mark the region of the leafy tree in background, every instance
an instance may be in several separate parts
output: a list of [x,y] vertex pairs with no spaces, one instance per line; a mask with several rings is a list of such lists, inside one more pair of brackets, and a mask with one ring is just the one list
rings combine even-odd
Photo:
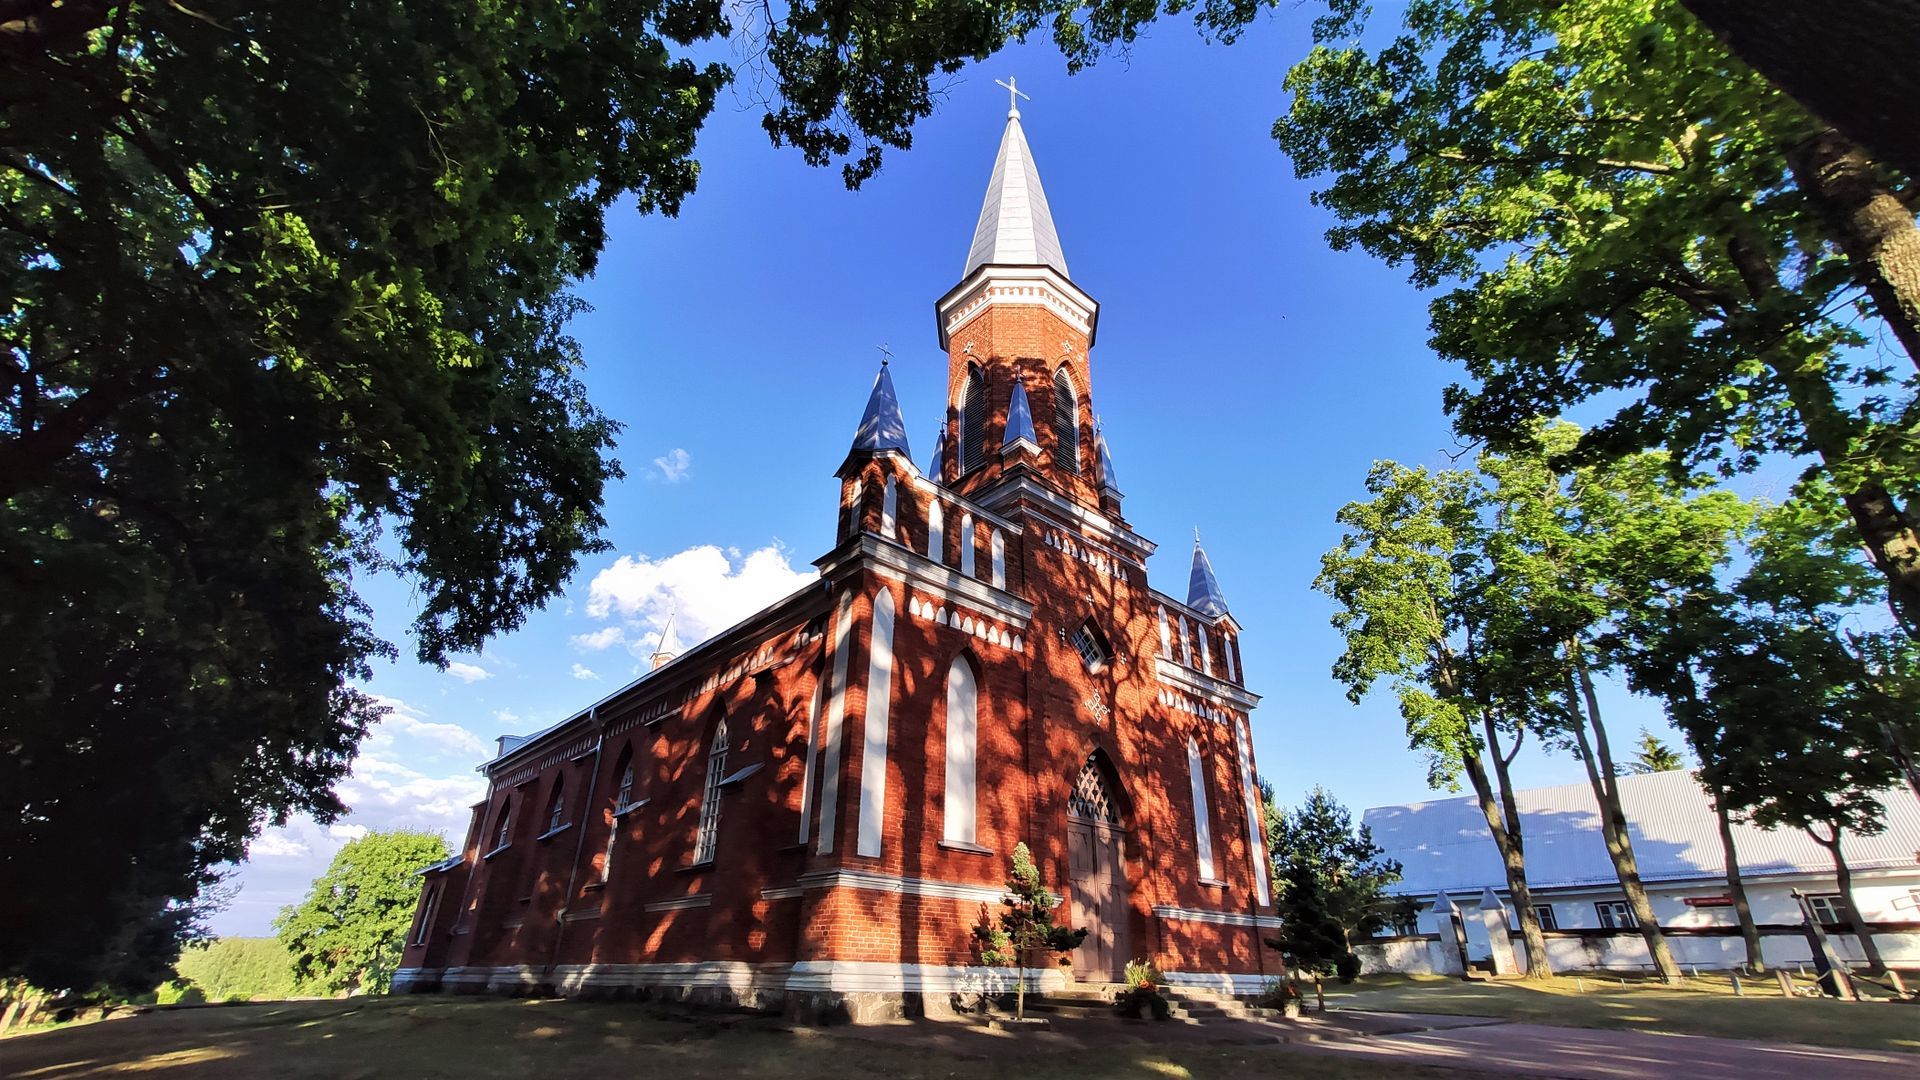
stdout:
[[191,945],[182,950],[175,966],[183,990],[189,988],[196,990],[208,1001],[282,999],[321,991],[319,987],[305,984],[294,973],[293,960],[285,945],[277,938],[225,937]]
[[1685,762],[1681,755],[1649,730],[1642,728],[1637,749],[1633,757],[1621,765],[1622,775],[1645,775],[1668,771],[1678,771],[1685,768]]
[[[1401,880],[1403,867],[1375,843],[1367,825],[1354,826],[1351,812],[1321,787],[1315,787],[1297,809],[1280,808],[1267,788],[1263,800],[1273,879],[1281,883],[1277,898],[1283,925],[1281,951],[1325,961],[1326,969],[1318,973],[1329,974],[1342,958],[1352,954],[1355,940],[1374,936],[1390,925],[1396,913],[1386,891]],[[1318,922],[1328,919],[1337,932],[1337,949],[1329,953],[1311,945],[1322,937]]]
[[273,925],[298,979],[336,992],[385,993],[404,950],[405,936],[414,918],[421,894],[418,871],[449,856],[446,840],[435,834],[398,830],[371,833],[344,846],[301,904],[283,909]]
[[1345,532],[1338,546],[1324,555],[1315,586],[1339,605],[1332,621],[1345,643],[1332,671],[1356,704],[1384,679],[1397,697],[1411,747],[1426,756],[1430,786],[1455,790],[1464,775],[1488,825],[1521,925],[1529,979],[1551,976],[1545,940],[1526,877],[1523,829],[1509,769],[1528,731],[1524,721],[1537,704],[1531,697],[1517,697],[1512,665],[1501,650],[1486,648],[1488,631],[1517,623],[1517,616],[1493,582],[1483,554],[1487,532],[1485,488],[1474,474],[1460,470],[1433,471],[1378,461],[1367,476],[1368,499],[1347,504],[1336,517]]
[[[1920,479],[1914,373],[1920,357],[1920,233],[1903,198],[1910,183],[1811,116],[1737,60],[1673,0],[1597,0],[1591,3],[1414,0],[1399,35],[1371,48],[1360,0],[1335,0],[1315,28],[1319,46],[1286,77],[1295,101],[1274,132],[1302,178],[1328,178],[1313,199],[1341,219],[1328,237],[1336,248],[1358,246],[1394,265],[1406,264],[1419,287],[1453,286],[1430,305],[1433,348],[1464,365],[1474,384],[1453,387],[1446,398],[1461,433],[1505,447],[1529,437],[1530,423],[1593,400],[1615,410],[1574,451],[1587,460],[1662,445],[1678,474],[1709,465],[1733,472],[1776,452],[1811,455],[1883,578],[1884,595],[1910,635],[1920,635],[1920,541],[1911,507]],[[1867,348],[1883,330],[1892,340],[1883,350]]]

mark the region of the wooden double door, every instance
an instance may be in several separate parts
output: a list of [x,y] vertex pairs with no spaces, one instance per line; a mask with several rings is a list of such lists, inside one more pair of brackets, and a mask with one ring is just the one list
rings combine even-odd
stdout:
[[1069,885],[1071,892],[1070,916],[1073,926],[1088,929],[1088,935],[1074,955],[1073,969],[1077,978],[1086,981],[1120,981],[1128,956],[1126,935],[1129,909],[1124,862],[1124,841],[1117,824],[1069,816],[1067,823]]

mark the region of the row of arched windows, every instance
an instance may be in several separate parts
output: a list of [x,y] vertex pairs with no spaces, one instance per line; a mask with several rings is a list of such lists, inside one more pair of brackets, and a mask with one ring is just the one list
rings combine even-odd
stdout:
[[[1161,657],[1178,659],[1182,664],[1211,676],[1216,674],[1212,643],[1213,634],[1204,623],[1195,623],[1183,614],[1177,617],[1177,642],[1175,638],[1175,621],[1171,620],[1164,605],[1159,605],[1157,613]],[[1224,676],[1228,681],[1239,682],[1239,677],[1232,635],[1222,631],[1219,636],[1220,652]]]
[[[888,475],[882,483],[880,535],[903,545],[912,546],[902,523],[901,507],[902,497],[896,477]],[[925,556],[933,561],[946,563],[945,541],[946,537],[944,504],[937,498],[932,498],[927,505]],[[968,577],[977,577],[977,550],[979,542],[972,512],[963,511],[958,527],[960,573]],[[993,528],[988,535],[988,572],[985,579],[996,588],[1006,589],[1006,541],[1001,529]],[[855,478],[851,490],[851,528],[859,529],[861,517],[861,498],[866,486],[860,478]]]
[[[1079,400],[1068,365],[1062,363],[1053,375],[1052,460],[1056,467],[1073,474],[1080,474],[1082,457]],[[987,401],[987,379],[978,364],[969,364],[960,398],[960,471],[966,474],[986,463],[986,426],[989,409]]]

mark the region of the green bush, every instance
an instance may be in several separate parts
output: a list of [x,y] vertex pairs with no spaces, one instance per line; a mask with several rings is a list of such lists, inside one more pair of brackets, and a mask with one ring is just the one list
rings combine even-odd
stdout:
[[1336,974],[1339,982],[1343,984],[1350,984],[1360,975],[1362,967],[1362,961],[1355,953],[1349,952],[1336,959]]
[[178,979],[160,987],[157,999],[160,1003],[192,1003],[306,996],[325,992],[296,978],[291,957],[276,938],[220,938],[208,943],[185,947],[175,965]]

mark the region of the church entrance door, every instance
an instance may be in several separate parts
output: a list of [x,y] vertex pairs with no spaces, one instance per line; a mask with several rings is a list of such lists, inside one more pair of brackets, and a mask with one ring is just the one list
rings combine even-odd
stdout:
[[1109,796],[1099,764],[1090,758],[1083,769],[1068,802],[1067,838],[1071,904],[1068,912],[1074,926],[1087,929],[1088,935],[1073,955],[1075,977],[1088,981],[1120,981],[1127,958],[1126,931],[1129,907],[1124,864],[1124,842],[1115,805]]

